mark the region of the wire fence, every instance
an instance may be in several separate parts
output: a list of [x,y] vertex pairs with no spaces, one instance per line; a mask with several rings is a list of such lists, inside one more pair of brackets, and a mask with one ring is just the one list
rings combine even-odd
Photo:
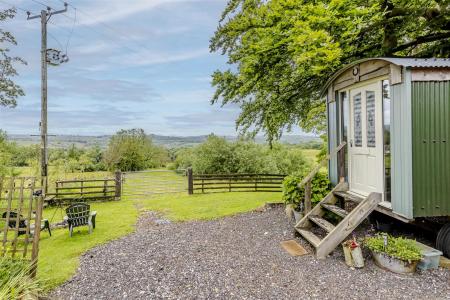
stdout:
[[170,170],[150,170],[146,171],[126,172],[122,172],[122,195],[125,197],[148,196],[171,193],[187,193],[188,187],[186,172],[186,170],[178,170],[174,171]]

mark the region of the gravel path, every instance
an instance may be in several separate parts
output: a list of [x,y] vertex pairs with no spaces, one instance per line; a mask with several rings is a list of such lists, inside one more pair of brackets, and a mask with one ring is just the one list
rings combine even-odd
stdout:
[[[342,251],[337,249],[327,260],[318,261],[311,255],[300,257],[290,257],[280,246],[280,241],[294,238],[293,225],[288,222],[281,207],[261,212],[254,212],[207,222],[170,223],[159,220],[154,213],[146,214],[139,222],[136,233],[92,250],[82,256],[80,269],[74,277],[52,293],[51,297],[64,299],[238,299],[450,299],[450,271],[442,269],[409,275],[399,275],[381,270],[367,259],[367,266],[361,270],[350,270],[344,263]],[[296,238],[300,243],[307,247],[306,241]]]

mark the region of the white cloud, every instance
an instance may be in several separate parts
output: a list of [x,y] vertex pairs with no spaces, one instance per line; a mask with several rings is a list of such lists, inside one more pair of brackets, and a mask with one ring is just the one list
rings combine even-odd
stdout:
[[197,49],[178,53],[154,52],[149,50],[136,52],[129,55],[125,63],[129,66],[142,66],[159,64],[176,62],[188,60],[193,59],[204,56],[209,54],[209,50],[206,48]]
[[132,15],[149,11],[157,8],[162,5],[181,3],[196,2],[207,1],[205,0],[135,0],[131,1],[115,0],[104,0],[102,1],[92,1],[88,4],[95,4],[89,7],[77,5],[85,11],[89,11],[88,15],[81,12],[78,14],[78,18],[81,24],[89,25],[108,22],[122,19]]

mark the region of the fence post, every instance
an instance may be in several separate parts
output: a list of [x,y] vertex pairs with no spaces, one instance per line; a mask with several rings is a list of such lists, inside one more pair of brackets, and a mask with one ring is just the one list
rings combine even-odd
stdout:
[[120,170],[119,170],[115,172],[115,200],[120,200],[122,192],[122,174]]
[[[43,208],[43,195],[41,195],[36,197],[36,210],[35,225],[33,239],[32,251],[31,258],[32,263],[31,272],[31,277],[34,278],[36,277],[37,269],[37,265],[39,253],[39,244],[40,238],[41,224]],[[30,192],[33,193],[33,191]]]
[[191,167],[189,167],[188,169],[187,167],[188,184],[188,194],[191,195],[194,193],[193,186],[193,171]]
[[107,194],[107,190],[108,180],[106,179],[104,180],[103,189],[103,195],[106,199]]
[[304,208],[305,214],[311,211],[311,187],[311,180],[310,180],[306,183],[305,188],[305,210]]

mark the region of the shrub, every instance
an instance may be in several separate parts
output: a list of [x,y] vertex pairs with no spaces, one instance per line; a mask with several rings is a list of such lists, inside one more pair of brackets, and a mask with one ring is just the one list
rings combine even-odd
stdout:
[[[305,192],[304,188],[299,189],[297,185],[301,182],[305,175],[301,174],[294,174],[286,177],[283,182],[283,199],[286,204],[292,204],[296,209],[301,210],[304,208],[304,204]],[[330,191],[330,182],[328,178],[327,174],[320,172],[312,179],[311,188],[311,201],[313,205],[321,201]]]
[[133,129],[129,130],[122,130],[116,133],[111,139],[108,145],[108,148],[104,155],[104,161],[109,171],[119,170],[126,171],[134,171],[143,170],[149,168],[161,167],[168,163],[169,159],[168,151],[162,147],[154,145],[151,139],[145,133],[143,129]]
[[271,148],[265,145],[261,145],[249,140],[241,140],[234,142],[230,142],[223,138],[211,134],[204,143],[192,148],[184,148],[179,150],[175,153],[176,159],[171,167],[172,169],[192,167],[195,173],[214,173],[218,174],[235,173],[266,173],[289,174],[309,169],[310,163],[303,153],[301,148],[276,144]]
[[420,248],[417,245],[415,240],[413,240],[401,237],[393,237],[389,235],[385,235],[387,239],[387,246],[384,245],[384,236],[380,234],[375,235],[377,236],[366,238],[365,245],[372,251],[380,253],[384,253],[391,257],[406,261],[415,261],[420,260],[422,256]]

